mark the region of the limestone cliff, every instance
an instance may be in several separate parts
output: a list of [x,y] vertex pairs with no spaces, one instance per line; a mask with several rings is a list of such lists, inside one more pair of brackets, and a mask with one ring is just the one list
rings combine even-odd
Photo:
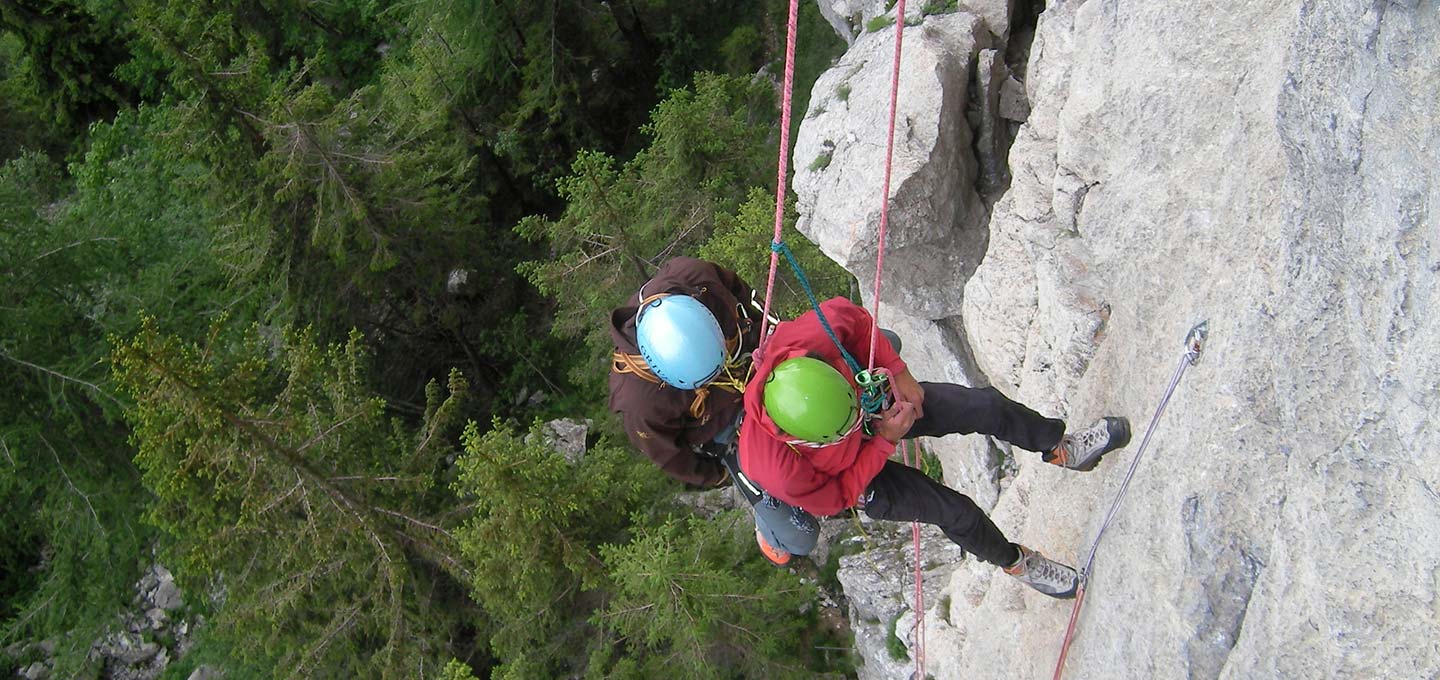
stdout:
[[[996,3],[913,19],[907,27],[889,241],[879,316],[906,336],[905,355],[920,378],[992,384],[1025,403],[1080,426],[1103,414],[1126,414],[1137,428],[1135,442],[1090,474],[1069,473],[979,436],[930,443],[945,463],[947,482],[979,500],[1011,537],[1073,564],[1083,558],[1181,353],[1185,330],[1209,318],[1210,346],[1177,391],[1099,555],[1067,678],[1435,677],[1440,671],[1440,361],[1440,250],[1440,2],[1433,0],[1149,1],[1069,0],[1049,3],[1034,21],[1027,2]],[[851,26],[852,49],[816,86],[794,153],[802,230],[868,286],[873,272],[893,28]],[[926,670],[936,678],[1049,678],[1070,607],[1025,590],[992,568],[947,556],[943,538],[927,532]],[[883,599],[885,610],[855,611],[857,642],[869,659],[861,677],[893,677],[905,668],[875,650],[891,630],[909,644],[901,551],[848,557],[841,575],[848,588],[883,573],[893,580],[852,598],[852,606]],[[843,12],[873,17],[884,5],[851,2]]]

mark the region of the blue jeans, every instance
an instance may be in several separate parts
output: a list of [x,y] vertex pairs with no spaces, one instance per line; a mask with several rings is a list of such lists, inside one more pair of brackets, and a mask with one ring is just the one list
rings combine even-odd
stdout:
[[752,507],[757,529],[768,544],[794,555],[807,555],[815,549],[819,535],[819,524],[815,517],[806,511],[788,504],[770,495],[742,472],[739,465],[736,443],[739,421],[713,440],[724,447],[720,460],[732,476],[736,487]]

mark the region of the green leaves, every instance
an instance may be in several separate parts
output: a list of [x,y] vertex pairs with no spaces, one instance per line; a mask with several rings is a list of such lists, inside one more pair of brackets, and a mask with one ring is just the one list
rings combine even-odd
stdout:
[[[594,357],[608,350],[607,313],[642,285],[661,263],[675,255],[690,253],[711,236],[717,218],[738,206],[751,186],[763,183],[763,157],[774,152],[767,146],[773,114],[769,87],[751,79],[698,73],[694,91],[678,90],[656,108],[644,131],[652,137],[651,145],[624,164],[599,151],[582,152],[557,187],[568,205],[560,218],[528,217],[515,228],[524,238],[549,243],[551,257],[524,262],[519,269],[535,286],[556,300],[554,332],[567,337],[585,336]],[[592,375],[596,361],[582,365]]]
[[464,577],[449,530],[433,516],[439,509],[427,495],[448,451],[443,434],[467,388],[464,379],[452,373],[448,395],[431,389],[426,421],[414,436],[383,417],[383,404],[365,387],[365,351],[355,333],[345,345],[317,346],[307,332],[282,334],[277,347],[256,329],[237,335],[218,324],[205,344],[188,343],[162,333],[153,319],[146,318],[139,333],[116,349],[116,378],[137,404],[129,415],[145,480],[157,497],[148,517],[168,535],[172,562],[192,586],[205,586],[211,577],[223,581],[228,597],[213,621],[248,661],[271,663],[291,677],[306,677],[320,668],[356,677],[410,677],[422,657],[434,663],[437,651],[426,642],[452,621],[455,611],[438,612],[424,593],[449,577]]
[[746,513],[731,513],[712,520],[671,520],[643,531],[627,544],[606,546],[602,553],[613,581],[613,596],[592,621],[614,635],[639,669],[639,677],[729,678],[734,677],[814,677],[814,672],[791,664],[803,655],[798,648],[809,622],[799,612],[816,597],[814,586],[803,585],[787,572],[775,570],[750,554],[752,526]]
[[523,437],[497,421],[484,435],[472,422],[463,435],[465,454],[458,462],[460,473],[454,489],[473,504],[473,515],[457,533],[463,553],[473,568],[469,587],[474,597],[498,622],[490,640],[497,654],[508,663],[536,657],[552,664],[565,660],[567,641],[579,633],[574,624],[585,617],[575,610],[585,591],[604,583],[604,566],[599,557],[600,544],[622,540],[632,512],[657,501],[663,482],[650,468],[618,448],[602,446],[589,450],[581,460],[573,464],[542,442],[536,433]]

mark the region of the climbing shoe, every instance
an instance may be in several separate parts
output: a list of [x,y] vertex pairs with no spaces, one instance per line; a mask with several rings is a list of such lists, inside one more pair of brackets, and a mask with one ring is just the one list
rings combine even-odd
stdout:
[[1095,468],[1104,454],[1124,446],[1130,442],[1131,434],[1128,418],[1120,417],[1104,417],[1088,428],[1076,433],[1063,435],[1060,443],[1043,457],[1046,462],[1070,469],[1081,471],[1089,471]]
[[1015,577],[1023,583],[1046,595],[1059,599],[1070,599],[1074,597],[1078,586],[1079,578],[1077,573],[1073,568],[1046,558],[1042,554],[1017,544],[1020,557],[1014,565],[1004,568],[1005,573]]
[[755,535],[757,543],[761,552],[767,560],[777,567],[784,567],[790,563],[792,556],[789,552],[769,544],[757,527]]

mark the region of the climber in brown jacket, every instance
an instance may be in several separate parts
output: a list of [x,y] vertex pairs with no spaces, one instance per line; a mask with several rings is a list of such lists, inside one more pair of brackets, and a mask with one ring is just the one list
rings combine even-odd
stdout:
[[611,313],[611,334],[615,347],[609,381],[610,409],[620,414],[629,440],[672,478],[696,487],[721,487],[734,480],[738,489],[766,521],[757,521],[757,541],[768,560],[781,566],[794,554],[808,554],[818,540],[818,523],[811,515],[769,496],[740,472],[735,447],[744,386],[750,367],[750,354],[758,344],[762,313],[752,288],[730,270],[690,257],[677,257],[668,261],[631,299]]

